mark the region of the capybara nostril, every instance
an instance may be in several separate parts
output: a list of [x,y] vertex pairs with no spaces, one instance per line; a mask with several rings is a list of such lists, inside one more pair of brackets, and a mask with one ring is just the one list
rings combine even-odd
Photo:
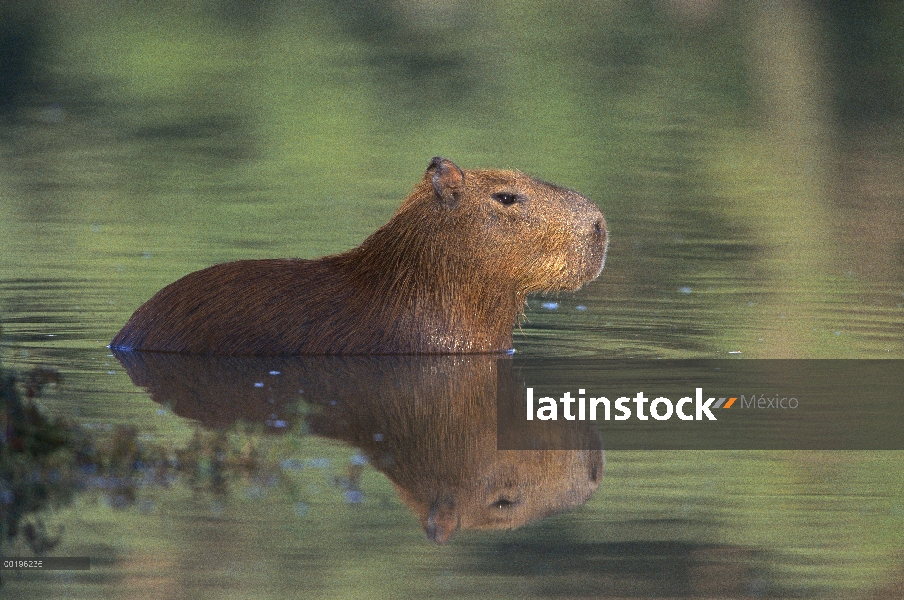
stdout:
[[590,479],[592,482],[597,483],[599,482],[602,474],[602,469],[597,465],[593,465],[591,468]]

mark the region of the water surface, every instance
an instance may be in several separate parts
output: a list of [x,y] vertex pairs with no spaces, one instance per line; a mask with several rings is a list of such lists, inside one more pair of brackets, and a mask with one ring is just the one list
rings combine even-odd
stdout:
[[[25,383],[32,368],[57,372],[36,401],[46,415],[68,419],[97,445],[96,458],[59,467],[75,491],[21,521],[41,526],[55,556],[92,556],[92,571],[3,575],[4,597],[73,596],[338,597],[752,596],[883,597],[903,580],[904,478],[899,452],[610,452],[599,488],[582,507],[510,530],[460,530],[444,545],[436,545],[386,474],[368,462],[359,442],[314,434],[293,402],[276,411],[215,424],[153,399],[105,347],[134,309],[162,286],[197,268],[239,258],[315,257],[352,248],[388,219],[436,154],[467,167],[513,167],[580,191],[599,204],[611,228],[610,256],[602,276],[576,293],[530,298],[514,339],[519,355],[669,358],[904,358],[904,137],[893,104],[876,91],[874,111],[845,87],[850,40],[844,15],[789,3],[783,10],[673,1],[653,10],[627,2],[601,2],[582,20],[568,3],[441,3],[436,5],[272,2],[262,11],[238,2],[189,3],[183,8],[96,3],[70,11],[39,2],[0,10],[7,23],[0,46],[16,67],[0,86],[0,316],[3,368]],[[33,552],[23,534],[3,542],[6,555]],[[898,85],[882,67],[890,57],[866,55],[884,84]],[[871,38],[883,39],[882,19],[857,21]]]

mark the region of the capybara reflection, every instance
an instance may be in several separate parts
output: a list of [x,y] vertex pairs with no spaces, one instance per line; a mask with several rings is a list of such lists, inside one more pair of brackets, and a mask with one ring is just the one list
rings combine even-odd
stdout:
[[[239,420],[265,422],[282,421],[300,397],[308,403],[307,423],[312,433],[350,443],[368,455],[370,464],[390,479],[404,503],[417,515],[429,539],[443,543],[458,529],[512,528],[585,503],[599,486],[604,467],[602,450],[558,451],[497,451],[496,446],[496,383],[502,379],[505,389],[519,390],[510,360],[498,360],[495,355],[260,357],[219,357],[157,353],[131,352],[116,354],[135,383],[147,388],[156,402],[168,404],[176,414],[197,419],[211,426],[222,427]],[[599,448],[597,433],[588,427],[580,430],[573,447]]]
[[463,170],[447,159],[433,158],[423,178],[388,223],[351,251],[314,260],[292,259],[246,260],[217,265],[191,273],[162,289],[137,310],[109,345],[118,350],[146,350],[233,355],[482,353],[506,351],[512,348],[512,332],[529,292],[575,289],[598,276],[604,263],[608,240],[605,220],[595,204],[575,192],[512,171],[494,170]]
[[[390,478],[404,503],[417,515],[429,539],[444,543],[457,529],[494,529],[513,528],[585,503],[599,485],[605,467],[601,450],[551,451],[497,451],[496,404],[497,377],[513,379],[510,361],[499,361],[498,368],[494,357],[448,357],[426,357],[418,363],[407,361],[392,362],[394,375],[382,379],[378,388],[359,388],[351,395],[330,393],[313,399],[321,409],[307,419],[314,433],[343,440],[365,451],[374,467]],[[597,433],[588,427],[579,432],[584,439],[571,441],[575,447],[599,447]],[[522,389],[509,383],[506,389]],[[563,435],[574,435],[569,428]]]

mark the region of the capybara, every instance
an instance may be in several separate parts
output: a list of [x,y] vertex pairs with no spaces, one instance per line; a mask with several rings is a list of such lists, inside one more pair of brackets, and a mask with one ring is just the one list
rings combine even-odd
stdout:
[[512,347],[512,332],[529,293],[537,291],[575,290],[601,273],[609,240],[605,220],[595,204],[575,192],[512,171],[492,170],[462,170],[451,161],[438,157],[431,160],[424,177],[389,221],[351,251],[314,260],[294,259],[247,260],[225,263],[194,272],[162,289],[136,311],[110,344],[112,349],[243,355],[476,353],[509,351]]

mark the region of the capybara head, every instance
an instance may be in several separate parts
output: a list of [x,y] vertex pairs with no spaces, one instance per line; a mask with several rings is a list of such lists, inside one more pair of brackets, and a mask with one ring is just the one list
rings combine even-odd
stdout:
[[595,204],[580,194],[530,177],[520,172],[488,169],[462,170],[450,160],[436,157],[430,163],[423,179],[390,221],[361,246],[386,248],[387,236],[407,252],[435,260],[435,271],[459,271],[477,284],[513,290],[522,301],[526,294],[537,291],[572,290],[597,277],[603,268],[608,242],[605,219]]

